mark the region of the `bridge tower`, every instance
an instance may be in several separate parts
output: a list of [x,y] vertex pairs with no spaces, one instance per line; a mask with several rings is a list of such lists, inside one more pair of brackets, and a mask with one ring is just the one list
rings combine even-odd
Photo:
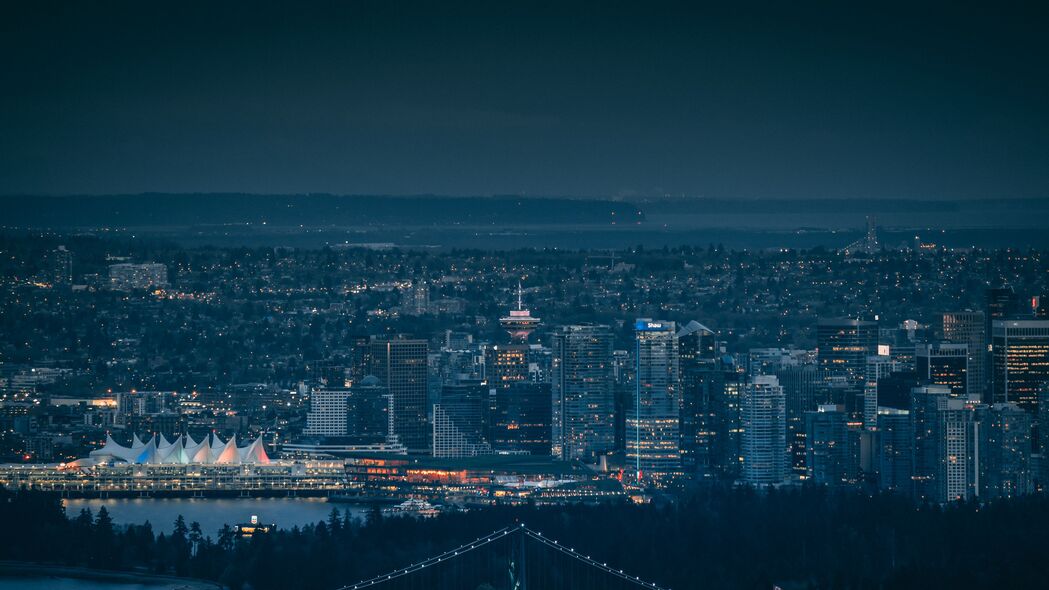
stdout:
[[513,534],[513,538],[510,541],[510,554],[508,562],[509,584],[510,590],[527,590],[527,581],[525,557],[525,548],[526,536],[524,533],[524,524],[521,524],[518,530]]

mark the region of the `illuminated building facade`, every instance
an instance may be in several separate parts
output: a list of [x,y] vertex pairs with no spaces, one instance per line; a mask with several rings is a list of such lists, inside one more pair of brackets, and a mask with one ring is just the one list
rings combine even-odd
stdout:
[[[864,382],[863,401],[863,423],[866,428],[872,430],[876,428],[879,403],[878,398],[878,382],[883,378],[898,370],[899,362],[893,359],[891,354],[879,354],[867,357]],[[879,353],[888,352],[880,349]]]
[[637,479],[647,478],[657,480],[677,473],[681,470],[680,433],[679,366],[677,333],[674,322],[640,319],[635,322],[636,345],[635,354],[635,387],[633,403],[627,408],[626,425],[626,455],[628,464],[633,464]]
[[911,422],[914,443],[913,454],[913,470],[914,497],[919,500],[942,503],[973,499],[979,492],[979,462],[978,443],[979,429],[977,418],[978,401],[952,397],[951,389],[941,384],[913,388],[912,393]]
[[1032,461],[1032,415],[1014,404],[995,404],[978,408],[979,440],[980,497],[984,500],[1022,496],[1034,492],[1034,471]]
[[968,393],[980,395],[982,399],[986,399],[985,393],[988,380],[987,366],[988,350],[988,333],[985,312],[977,311],[945,312],[942,317],[942,327],[943,339],[947,342],[968,345]]
[[877,322],[846,318],[834,318],[832,319],[819,319],[817,326],[817,354],[820,367],[830,373],[844,376],[852,380],[862,380],[865,373],[867,357],[878,353],[878,326]]
[[968,368],[970,356],[968,344],[954,343],[932,343],[919,345],[916,351],[915,366],[919,379],[935,385],[944,385],[950,388],[952,397],[967,398],[970,391],[974,389],[969,387],[970,377]]
[[992,382],[993,402],[998,403],[1012,402],[1031,413],[1037,413],[1039,391],[1049,380],[1049,320],[994,320],[992,330]]
[[878,474],[878,489],[909,496],[913,491],[912,486],[913,436],[909,409],[881,408],[878,414],[878,426],[876,434],[877,447],[875,463]]
[[485,378],[489,385],[496,388],[506,388],[512,384],[529,381],[529,346],[525,344],[512,344],[508,345],[495,345],[485,348]]
[[614,449],[614,406],[612,370],[612,333],[608,326],[593,326],[572,325],[560,327],[553,335],[553,360],[552,455],[565,460],[580,460],[590,462]]
[[495,387],[490,389],[490,406],[488,420],[488,441],[496,453],[516,453],[536,455],[551,455],[551,384],[523,382],[516,382],[504,387]]
[[433,456],[441,458],[468,457],[491,454],[492,449],[485,436],[484,419],[486,407],[489,402],[489,387],[483,383],[463,383],[452,385],[446,385],[442,388],[440,402],[433,405]]
[[384,339],[373,338],[369,344],[367,364],[370,374],[378,378],[379,382],[386,387],[392,400],[392,418],[393,432],[401,443],[413,453],[428,453],[432,435],[428,420],[428,388],[427,351],[428,345],[426,340],[402,338]]
[[816,411],[807,412],[805,416],[807,449],[807,458],[806,462],[808,478],[816,483],[834,487],[853,485],[859,480],[859,434],[856,423],[850,423],[847,415],[839,405],[820,405]]
[[357,384],[350,388],[330,389],[316,389],[310,393],[310,408],[306,417],[307,425],[303,432],[304,436],[331,437],[347,437],[349,444],[372,444],[391,441],[393,437],[390,407],[392,403],[391,396],[386,388],[381,385],[377,377],[367,376]]
[[822,371],[814,364],[803,364],[785,367],[776,372],[776,376],[784,391],[786,407],[787,433],[787,440],[791,455],[790,459],[792,474],[800,478],[808,478],[805,413],[817,410],[819,386],[822,380]]
[[786,407],[784,391],[775,376],[761,375],[752,378],[743,389],[741,402],[742,430],[743,481],[752,485],[774,485],[787,481],[790,474],[786,433]]

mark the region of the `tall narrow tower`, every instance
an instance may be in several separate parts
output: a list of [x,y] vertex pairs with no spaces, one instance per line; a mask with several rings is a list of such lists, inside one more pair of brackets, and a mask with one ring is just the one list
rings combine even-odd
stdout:
[[519,281],[517,292],[517,309],[509,310],[509,315],[504,317],[499,320],[502,327],[506,329],[512,341],[522,343],[526,343],[530,335],[536,328],[541,318],[532,317],[529,310],[523,308],[522,293],[522,288]]

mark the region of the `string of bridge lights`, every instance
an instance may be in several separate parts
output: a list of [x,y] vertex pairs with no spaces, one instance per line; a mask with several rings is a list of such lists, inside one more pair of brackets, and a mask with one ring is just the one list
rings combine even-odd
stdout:
[[410,574],[459,556],[503,538],[515,531],[519,527],[506,527],[469,543],[464,544],[455,549],[395,571],[340,588],[339,590],[360,590]]
[[593,559],[589,556],[585,556],[577,552],[572,548],[566,547],[556,541],[542,536],[542,534],[527,528],[523,528],[525,534],[533,539],[589,565],[621,579],[652,590],[668,590],[655,584],[642,580],[638,577],[628,575],[622,570],[613,569],[605,563],[599,562]]
[[527,527],[522,523],[517,526],[506,527],[441,554],[392,572],[337,589],[340,590],[360,590],[399,578],[452,559],[506,537],[518,531],[530,538],[562,553],[620,579],[651,590],[668,590],[655,584],[627,574],[622,570],[611,568],[605,563],[599,562],[574,550]]

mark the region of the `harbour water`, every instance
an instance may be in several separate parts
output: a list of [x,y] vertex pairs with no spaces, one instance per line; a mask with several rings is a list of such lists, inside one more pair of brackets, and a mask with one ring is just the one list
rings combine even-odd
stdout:
[[74,517],[84,508],[89,508],[96,515],[99,508],[105,506],[115,524],[140,524],[149,521],[156,533],[170,533],[178,516],[182,515],[188,527],[192,522],[199,522],[204,533],[214,538],[225,523],[231,525],[247,522],[252,515],[257,515],[261,522],[277,524],[278,528],[285,529],[326,520],[333,506],[343,513],[348,509],[356,518],[363,518],[367,510],[364,506],[329,502],[323,498],[113,498],[109,499],[65,499],[64,503],[67,516]]
[[41,576],[31,576],[27,577],[0,577],[0,590],[176,590],[185,586],[179,583],[165,584],[148,584],[129,582],[113,582],[63,577]]

